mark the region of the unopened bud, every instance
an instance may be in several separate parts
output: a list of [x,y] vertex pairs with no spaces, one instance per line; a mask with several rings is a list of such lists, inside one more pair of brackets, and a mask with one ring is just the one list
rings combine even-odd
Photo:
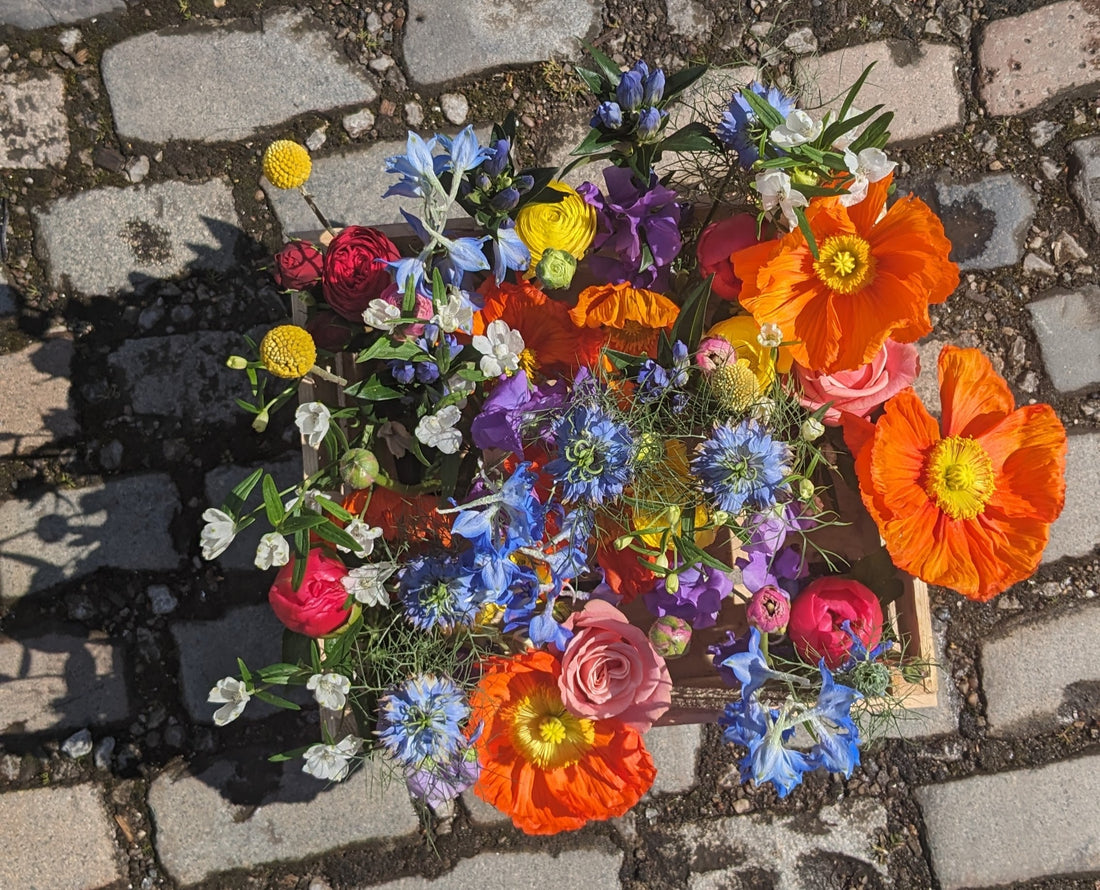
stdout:
[[577,259],[568,252],[553,248],[549,248],[544,251],[540,260],[536,267],[536,274],[541,282],[548,288],[552,290],[568,288],[577,269]]
[[825,433],[825,428],[821,421],[811,416],[803,422],[800,429],[800,434],[802,439],[807,442],[812,442],[821,437]]
[[379,465],[376,457],[370,450],[363,448],[353,448],[346,452],[340,459],[339,468],[342,481],[351,487],[357,489],[366,489],[373,485],[379,474]]
[[261,410],[252,423],[252,427],[256,432],[261,433],[265,431],[269,421],[269,415],[266,407]]
[[238,370],[242,370],[246,369],[248,365],[248,361],[244,358],[240,356],[232,355],[227,359],[226,364],[230,369]]
[[656,620],[649,630],[648,637],[650,642],[659,655],[667,659],[679,657],[685,654],[689,648],[692,632],[691,626],[685,619],[670,615],[666,615]]
[[816,489],[812,481],[805,478],[799,481],[798,493],[800,500],[809,501],[814,495]]

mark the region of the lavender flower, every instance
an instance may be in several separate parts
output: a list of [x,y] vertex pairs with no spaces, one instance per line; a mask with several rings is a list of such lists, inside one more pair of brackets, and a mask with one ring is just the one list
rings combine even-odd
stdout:
[[698,564],[677,574],[678,585],[675,591],[669,591],[664,578],[658,580],[653,589],[643,596],[647,609],[658,617],[672,616],[687,620],[696,630],[714,626],[723,601],[733,590],[733,581],[727,573]]

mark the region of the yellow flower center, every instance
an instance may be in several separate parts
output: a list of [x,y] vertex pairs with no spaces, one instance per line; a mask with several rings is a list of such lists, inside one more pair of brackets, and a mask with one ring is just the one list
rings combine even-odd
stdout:
[[953,519],[972,519],[981,513],[995,491],[995,482],[992,462],[988,454],[978,442],[968,437],[955,436],[940,440],[933,449],[925,466],[925,490],[940,509]]
[[513,741],[517,751],[528,761],[543,770],[553,770],[574,764],[581,759],[594,743],[595,733],[593,721],[575,716],[566,709],[555,689],[539,688],[512,706],[510,718]]
[[709,378],[711,390],[723,409],[733,412],[745,411],[755,402],[760,394],[759,382],[756,375],[747,359],[739,359],[716,370]]
[[820,281],[832,291],[845,294],[858,291],[865,287],[873,278],[875,264],[868,242],[856,235],[835,235],[827,239],[819,246],[819,258],[814,264],[814,269]]
[[518,367],[527,374],[528,381],[533,381],[535,374],[539,368],[539,363],[536,355],[530,347],[525,347],[518,356]]
[[301,187],[308,179],[311,172],[311,160],[306,147],[289,140],[277,140],[268,146],[264,154],[262,164],[264,176],[278,189],[291,189]]
[[310,371],[316,362],[317,354],[314,342],[307,330],[294,325],[283,325],[272,329],[264,337],[259,347],[260,359],[266,369],[275,376],[288,379],[300,378]]

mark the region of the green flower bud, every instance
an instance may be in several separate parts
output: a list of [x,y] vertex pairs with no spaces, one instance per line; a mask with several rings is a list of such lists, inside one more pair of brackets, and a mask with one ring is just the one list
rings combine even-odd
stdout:
[[801,426],[800,433],[802,439],[807,442],[814,441],[824,434],[825,428],[821,421],[811,416],[803,422]]
[[240,356],[232,355],[227,359],[226,364],[230,369],[239,370],[247,369],[248,361],[244,358]]
[[800,499],[807,501],[813,497],[815,492],[815,487],[813,481],[803,478],[799,483],[798,494]]
[[691,625],[685,620],[675,616],[667,615],[657,619],[650,629],[648,635],[649,640],[659,655],[666,659],[679,657],[686,653],[689,647],[692,633]]
[[378,477],[380,470],[377,458],[370,450],[363,448],[352,448],[341,457],[339,465],[340,475],[343,482],[353,488],[358,489],[365,489],[371,487]]
[[548,289],[563,289],[570,285],[577,267],[577,260],[573,255],[565,251],[553,248],[548,248],[543,253],[541,258],[536,267],[536,275]]

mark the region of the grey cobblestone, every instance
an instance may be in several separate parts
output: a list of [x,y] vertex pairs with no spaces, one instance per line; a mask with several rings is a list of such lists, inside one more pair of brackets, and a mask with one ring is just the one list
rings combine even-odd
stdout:
[[697,724],[654,727],[647,732],[644,740],[657,768],[657,776],[649,794],[675,794],[687,792],[695,783],[695,767],[698,750],[702,742],[702,726]]
[[1043,355],[1043,363],[1056,389],[1062,392],[1070,392],[1100,383],[1100,289],[1094,285],[1086,285],[1075,291],[1063,290],[1054,291],[1028,305],[1036,335]]
[[160,473],[117,478],[84,488],[46,492],[33,500],[11,500],[0,504],[0,541],[5,542],[0,557],[0,599],[17,599],[105,567],[134,570],[174,570],[180,562],[167,529],[179,507],[179,496],[170,478]]
[[951,257],[962,270],[988,270],[1016,264],[1023,257],[1025,237],[1035,212],[1035,194],[1019,179],[1007,173],[983,178],[975,182],[964,184],[937,183],[938,201],[946,234],[953,246]]
[[1043,554],[1042,563],[1049,563],[1066,556],[1086,556],[1100,543],[1100,506],[1096,495],[1100,488],[1100,432],[1069,436],[1066,464],[1066,500],[1062,515],[1051,525],[1049,542]]
[[330,36],[299,13],[265,15],[262,29],[225,26],[138,35],[112,47],[103,54],[102,70],[118,132],[123,136],[159,143],[177,139],[211,142],[245,139],[260,127],[272,125],[308,111],[328,109],[371,101],[377,94],[370,82],[339,55]]
[[73,352],[73,341],[67,337],[57,337],[33,345],[19,352],[0,356],[0,456],[29,453],[44,445],[68,438],[79,430],[70,401],[70,365]]
[[101,790],[91,785],[70,786],[0,793],[0,848],[5,852],[0,858],[0,887],[30,890],[96,890],[124,877],[117,860],[113,829],[104,808]]
[[41,168],[64,165],[69,153],[69,142],[63,81],[59,74],[40,72],[8,74],[0,77],[0,167],[29,168]]
[[1037,768],[980,776],[918,789],[915,793],[924,815],[933,868],[943,890],[996,886],[1042,877],[1100,870],[1100,820],[1096,820],[1096,802],[1100,794],[1100,756],[1094,755]]
[[125,0],[0,0],[0,24],[10,25],[23,29],[38,29],[81,20],[126,9]]
[[130,708],[124,673],[125,659],[123,651],[108,640],[56,634],[24,640],[0,638],[0,734],[50,732],[68,728],[95,727],[128,719]]
[[1074,170],[1070,183],[1070,189],[1080,204],[1086,218],[1095,231],[1100,232],[1100,136],[1087,139],[1078,140],[1070,144],[1070,152],[1074,160]]

